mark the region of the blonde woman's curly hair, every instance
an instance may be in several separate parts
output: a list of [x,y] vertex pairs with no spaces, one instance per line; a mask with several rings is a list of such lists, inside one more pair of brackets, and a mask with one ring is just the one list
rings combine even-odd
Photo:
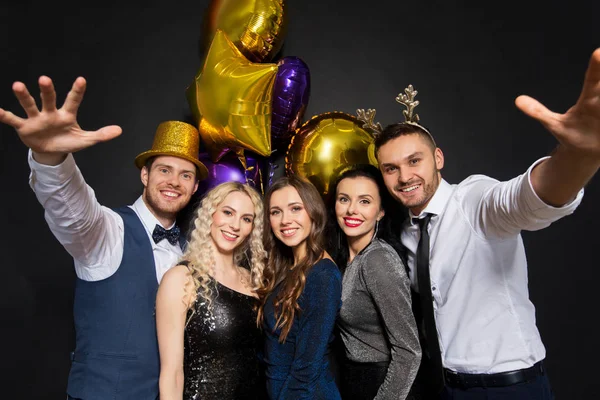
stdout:
[[[218,207],[231,192],[242,192],[250,198],[254,206],[253,228],[251,233],[241,245],[234,249],[234,264],[248,266],[252,277],[250,284],[253,291],[259,287],[265,265],[266,255],[263,245],[263,234],[264,218],[262,198],[255,189],[248,185],[237,182],[226,182],[215,187],[205,194],[200,205],[196,210],[189,242],[182,259],[187,261],[187,265],[193,284],[192,298],[197,299],[197,295],[206,300],[210,310],[213,292],[211,286],[213,271],[215,266],[214,253],[215,249],[211,235],[212,217]],[[189,294],[190,287],[186,284],[186,294]]]

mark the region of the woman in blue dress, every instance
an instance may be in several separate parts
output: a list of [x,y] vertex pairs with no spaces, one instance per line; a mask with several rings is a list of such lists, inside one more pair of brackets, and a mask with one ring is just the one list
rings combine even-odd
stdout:
[[281,177],[270,186],[265,196],[265,248],[268,258],[258,293],[261,304],[258,311],[258,322],[265,332],[264,361],[268,396],[272,399],[341,399],[328,361],[329,347],[333,339],[333,332],[337,315],[341,305],[341,274],[330,256],[324,249],[326,218],[326,210],[320,194],[312,184],[297,177]]

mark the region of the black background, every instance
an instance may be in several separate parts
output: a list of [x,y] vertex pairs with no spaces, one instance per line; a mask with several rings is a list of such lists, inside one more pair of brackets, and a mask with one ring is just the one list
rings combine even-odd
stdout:
[[[402,108],[393,98],[411,82],[419,92],[421,121],[433,132],[446,157],[443,177],[453,184],[476,172],[504,180],[523,172],[533,161],[549,153],[557,142],[539,123],[526,117],[513,104],[519,94],[530,94],[555,111],[564,112],[577,100],[591,52],[600,45],[600,4],[596,1],[481,2],[294,0],[286,2],[287,32],[280,56],[302,57],[311,70],[312,90],[305,118],[328,111],[355,113],[356,108],[377,108],[377,120],[385,125],[402,119]],[[132,203],[141,192],[138,170],[133,165],[134,156],[150,147],[156,126],[164,120],[190,120],[184,92],[202,63],[203,20],[208,0],[163,2],[149,0],[136,6],[107,1],[91,6],[20,1],[15,5],[3,3],[0,9],[0,106],[23,115],[11,91],[12,81],[22,80],[37,97],[37,78],[44,73],[54,79],[60,105],[77,75],[88,79],[88,90],[78,116],[84,130],[117,123],[124,129],[121,137],[75,154],[76,161],[102,204],[112,207]],[[2,309],[2,396],[17,394],[15,398],[64,399],[73,339],[72,308],[74,272],[71,259],[45,225],[42,209],[28,185],[27,150],[10,127],[0,126],[1,165],[2,257],[1,301]],[[588,185],[582,204],[575,213],[542,231],[523,235],[528,250],[530,294],[537,309],[537,323],[548,352],[547,367],[558,399],[594,399],[598,334],[587,326],[597,318],[598,240],[600,185],[597,177]]]

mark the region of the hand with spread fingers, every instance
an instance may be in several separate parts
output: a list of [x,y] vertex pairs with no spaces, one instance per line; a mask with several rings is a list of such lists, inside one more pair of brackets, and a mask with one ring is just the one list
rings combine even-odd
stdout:
[[576,104],[563,114],[556,113],[549,110],[538,101],[528,96],[519,96],[516,100],[516,106],[526,114],[542,123],[556,138],[562,146],[587,158],[592,158],[600,163],[600,47],[593,52],[590,59],[583,86],[580,96]]
[[77,113],[86,89],[86,80],[81,77],[77,78],[68,94],[62,108],[56,109],[56,94],[52,80],[46,76],[41,76],[38,81],[41,93],[42,106],[40,110],[27,88],[22,82],[15,82],[12,88],[14,93],[26,114],[28,118],[22,118],[10,112],[0,108],[0,121],[15,128],[22,142],[32,150],[34,158],[40,163],[50,165],[56,165],[63,161],[68,153],[72,153],[91,146],[99,142],[111,140],[122,133],[121,127],[114,125],[104,127],[96,131],[88,131],[82,130],[77,121]]
[[538,101],[528,96],[519,96],[515,102],[518,108],[526,114],[542,123],[555,137],[559,143],[552,156],[534,168],[531,174],[531,183],[537,195],[547,204],[554,206],[562,206],[573,200],[581,189],[592,179],[600,167],[600,47],[593,52],[590,59],[581,93],[575,105],[563,114],[556,113],[549,110]]

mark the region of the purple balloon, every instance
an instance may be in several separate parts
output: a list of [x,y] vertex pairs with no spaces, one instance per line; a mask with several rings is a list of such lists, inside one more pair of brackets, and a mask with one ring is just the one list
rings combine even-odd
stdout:
[[271,136],[273,148],[281,148],[287,145],[292,133],[301,121],[307,106],[310,94],[310,72],[308,67],[299,57],[289,56],[281,59],[278,63],[278,71],[274,82],[271,125]]
[[207,153],[201,152],[198,159],[208,168],[208,174],[207,178],[199,182],[196,195],[201,197],[210,190],[221,183],[234,181],[242,183],[247,183],[262,193],[262,183],[261,166],[257,157],[245,152],[244,160],[240,160],[234,153],[230,153],[225,156],[218,162],[213,162]]
[[237,158],[231,158],[227,156],[223,157],[218,163],[213,163],[210,157],[207,153],[199,153],[199,160],[208,168],[208,175],[206,179],[200,181],[195,195],[202,196],[211,189],[224,182],[235,181],[242,183],[246,183],[246,180],[243,167]]
[[258,192],[262,194],[264,193],[263,182],[263,157],[255,155],[248,151],[244,151],[246,168],[244,172],[246,183],[255,188]]

